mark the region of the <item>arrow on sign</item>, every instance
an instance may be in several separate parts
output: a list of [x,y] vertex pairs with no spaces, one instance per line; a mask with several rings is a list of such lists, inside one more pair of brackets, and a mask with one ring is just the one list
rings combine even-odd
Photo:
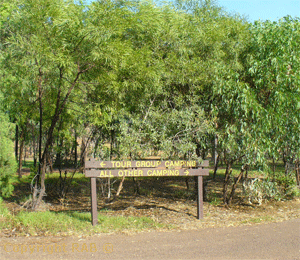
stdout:
[[184,173],[187,175],[189,175],[189,171],[187,169]]
[[101,162],[100,165],[102,167],[106,166],[107,165],[103,162]]

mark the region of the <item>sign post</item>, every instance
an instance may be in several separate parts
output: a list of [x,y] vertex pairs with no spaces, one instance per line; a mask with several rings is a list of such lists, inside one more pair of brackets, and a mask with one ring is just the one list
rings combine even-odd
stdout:
[[97,224],[97,194],[96,183],[96,179],[97,178],[93,177],[91,179],[91,198],[92,218],[92,224],[93,226]]
[[203,217],[203,181],[202,176],[197,176],[197,219],[202,219]]
[[151,160],[129,161],[96,161],[95,159],[91,159],[85,162],[85,176],[91,178],[91,203],[92,225],[97,225],[97,201],[96,182],[96,178],[127,177],[161,177],[184,176],[197,176],[197,219],[203,218],[203,183],[202,176],[209,176],[209,170],[204,168],[209,166],[209,162],[204,160],[201,164],[196,161],[186,161],[182,160],[174,161],[169,160],[167,161]]

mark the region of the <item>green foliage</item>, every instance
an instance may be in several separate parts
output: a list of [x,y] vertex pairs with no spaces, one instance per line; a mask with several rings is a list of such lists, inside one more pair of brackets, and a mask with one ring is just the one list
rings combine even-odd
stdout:
[[13,143],[11,134],[13,125],[9,123],[7,116],[0,111],[0,196],[9,197],[12,193],[14,188],[12,183],[16,180],[15,175],[17,167],[13,148]]
[[167,106],[167,102],[160,105],[162,106],[149,106],[148,109],[141,114],[130,115],[121,119],[120,128],[120,135],[118,138],[120,153],[125,156],[135,158],[143,158],[152,155],[158,155],[164,158],[197,158],[196,150],[197,146],[196,144],[200,142],[201,137],[206,134],[209,130],[208,124],[204,118],[203,111],[197,111],[198,107],[189,107],[176,109]]
[[300,134],[299,130],[300,118],[299,101],[300,103],[300,82],[299,71],[300,65],[299,61],[300,53],[300,33],[299,28],[300,22],[299,18],[284,17],[277,22],[256,22],[251,28],[251,39],[249,42],[249,46],[246,70],[246,79],[249,85],[251,96],[256,98],[256,109],[252,112],[255,114],[256,136],[259,141],[258,146],[277,160],[283,153],[290,161],[300,156]]
[[294,179],[293,173],[291,174],[286,174],[282,172],[276,172],[274,176],[273,177],[273,182],[275,182],[278,186],[279,187],[284,198],[293,198],[297,196],[300,196],[300,192],[299,188],[296,184],[295,177]]
[[265,179],[259,179],[257,178],[244,181],[243,186],[244,195],[250,204],[254,202],[260,204],[265,200],[278,200],[291,199],[295,197],[300,195],[299,189],[295,183],[295,179],[288,175],[286,175],[282,172],[278,172],[273,176],[271,176]]
[[103,159],[120,158],[138,158],[155,155],[165,158],[198,158],[212,150],[211,139],[218,136],[218,152],[229,167],[238,162],[244,165],[268,164],[270,156],[276,160],[283,155],[290,163],[300,157],[300,76],[300,47],[299,18],[286,17],[276,22],[256,22],[252,25],[237,15],[228,14],[213,1],[182,1],[161,5],[146,1],[94,1],[89,4],[65,0],[12,1],[4,0],[0,8],[0,68],[2,77],[0,83],[3,94],[3,105],[11,120],[21,128],[22,138],[36,142],[39,123],[42,131],[43,158],[50,157],[57,162],[71,160],[77,144],[73,137],[80,137],[93,145],[94,151],[88,153]]

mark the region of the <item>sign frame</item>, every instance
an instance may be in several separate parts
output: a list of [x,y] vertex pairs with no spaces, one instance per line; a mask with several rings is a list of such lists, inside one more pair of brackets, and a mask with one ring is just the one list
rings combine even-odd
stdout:
[[172,160],[163,161],[157,160],[123,161],[99,161],[92,158],[85,161],[84,173],[86,177],[90,178],[91,184],[91,206],[92,226],[97,225],[98,222],[97,217],[97,199],[96,178],[127,177],[164,177],[187,176],[193,176],[197,177],[197,219],[203,219],[203,176],[209,176],[209,169],[204,169],[210,165],[208,159],[200,163],[196,161],[176,160],[178,161]]

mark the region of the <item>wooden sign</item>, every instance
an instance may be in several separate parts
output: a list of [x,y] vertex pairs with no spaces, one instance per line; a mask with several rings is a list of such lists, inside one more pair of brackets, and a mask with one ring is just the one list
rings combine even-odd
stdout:
[[89,169],[85,170],[85,176],[88,177],[97,177],[102,178],[109,177],[107,178],[114,177],[121,177],[125,176],[126,177],[159,177],[182,176],[200,176],[198,175],[207,176],[209,175],[209,170],[207,169],[169,169],[163,168],[165,169],[155,168],[140,168],[138,169],[117,169],[113,170],[107,169],[106,170],[102,169]]
[[155,160],[123,161],[98,161],[94,159],[91,159],[85,162],[85,176],[91,178],[91,182],[92,220],[93,225],[97,225],[97,203],[96,182],[96,178],[128,177],[163,177],[186,176],[197,176],[197,183],[198,187],[197,192],[197,219],[203,218],[203,195],[202,176],[209,176],[209,170],[203,168],[209,166],[209,161],[198,162],[194,160],[190,161],[182,160],[169,160],[165,161]]
[[204,167],[208,167],[209,165],[209,161],[204,161],[200,163],[194,160],[195,161],[187,161],[183,160],[169,161],[151,160],[129,161],[97,161],[93,159],[91,159],[85,162],[85,169],[91,168],[95,169],[95,168],[99,169],[103,168],[104,169],[108,169],[112,168],[116,169],[125,168],[155,168],[159,167],[168,168],[187,168]]

